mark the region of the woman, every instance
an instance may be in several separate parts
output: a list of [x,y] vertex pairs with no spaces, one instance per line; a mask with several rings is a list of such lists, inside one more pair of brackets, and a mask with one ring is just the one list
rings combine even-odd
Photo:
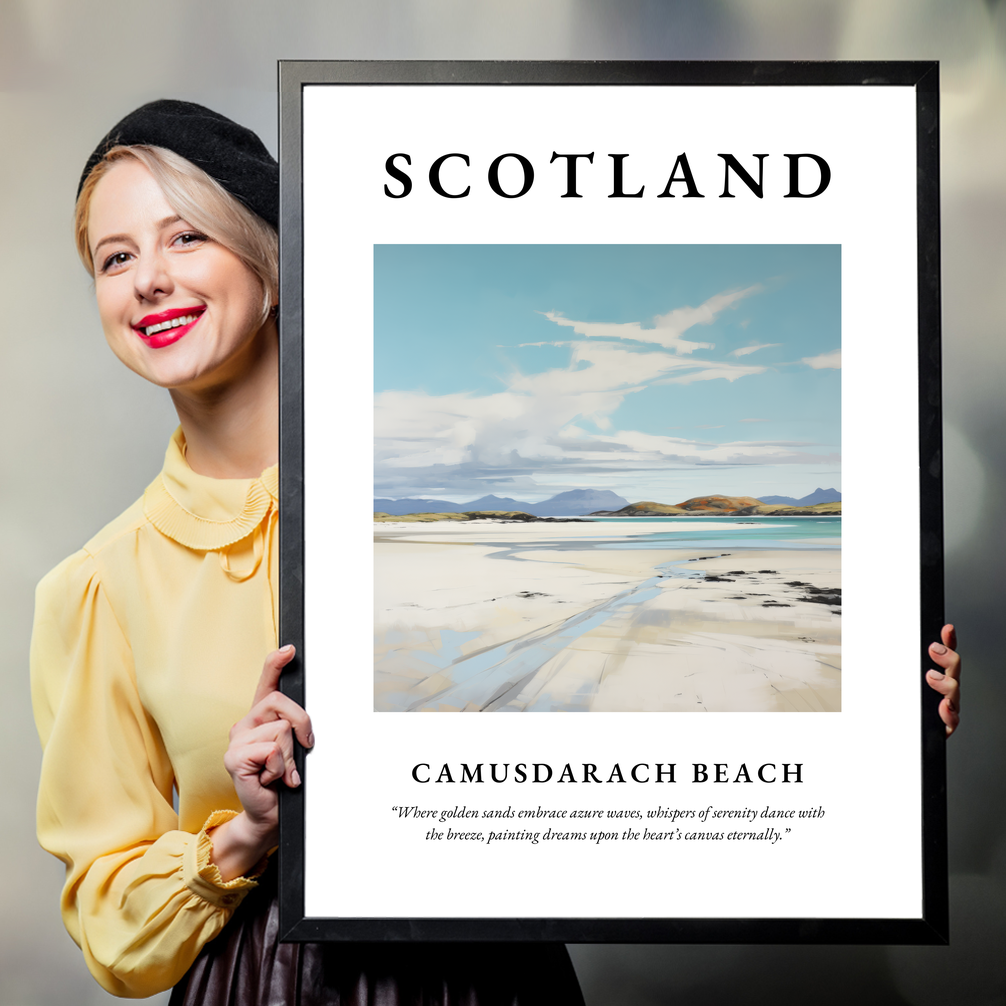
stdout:
[[44,752],[38,809],[39,841],[66,864],[63,917],[98,983],[118,996],[147,996],[175,985],[172,1003],[424,1003],[583,1004],[572,967],[562,945],[505,946],[439,945],[279,945],[270,852],[277,843],[277,785],[299,786],[292,740],[314,744],[307,713],[277,690],[279,675],[294,654],[291,646],[276,650],[278,388],[277,269],[278,171],[256,135],[204,107],[164,100],[140,108],[113,127],[87,163],[77,195],[77,248],[92,277],[106,340],[126,367],[170,392],[181,423],[168,447],[164,468],[139,501],[42,580],[38,591],[32,649],[33,703]]
[[[290,646],[277,650],[277,327],[277,166],[255,134],[198,105],[162,100],[132,112],[107,135],[86,165],[78,195],[76,231],[79,255],[92,275],[106,339],[125,366],[170,392],[181,422],[168,447],[164,468],[139,501],[47,576],[39,586],[32,649],[33,702],[44,753],[38,812],[39,841],[66,864],[62,915],[97,981],[118,996],[147,996],[175,985],[172,1003],[399,1003],[583,1004],[569,960],[562,946],[425,945],[279,946],[270,853],[277,840],[277,785],[300,785],[292,757],[294,736],[308,748],[314,743],[307,713],[276,690],[279,674],[294,654]],[[930,673],[930,684],[945,696],[940,708],[949,735],[956,725],[958,660],[950,626],[930,653],[947,674]]]

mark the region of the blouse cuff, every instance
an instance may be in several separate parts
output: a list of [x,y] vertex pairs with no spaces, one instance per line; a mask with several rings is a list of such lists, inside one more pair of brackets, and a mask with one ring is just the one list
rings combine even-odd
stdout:
[[211,860],[213,846],[208,831],[236,817],[239,812],[232,810],[221,810],[212,812],[193,842],[186,843],[183,859],[183,878],[188,888],[200,897],[218,907],[225,909],[234,909],[244,898],[248,891],[258,886],[256,880],[264,871],[269,863],[266,855],[247,875],[224,881],[218,867]]

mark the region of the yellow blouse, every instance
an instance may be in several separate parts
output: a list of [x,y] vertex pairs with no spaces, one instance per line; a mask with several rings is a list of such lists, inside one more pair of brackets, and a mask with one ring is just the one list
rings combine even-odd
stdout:
[[276,646],[278,583],[278,468],[272,467],[255,480],[218,480],[194,474],[184,459],[184,440],[179,429],[170,442],[163,469],[138,502],[45,577],[38,586],[31,654],[32,693],[36,722],[44,750],[37,814],[39,843],[67,865],[61,903],[65,926],[83,951],[89,969],[103,988],[119,996],[146,997],[180,981],[203,945],[217,935],[255,881],[242,877],[226,883],[209,859],[211,847],[206,831],[241,810],[223,761],[230,727],[248,712],[265,655]]

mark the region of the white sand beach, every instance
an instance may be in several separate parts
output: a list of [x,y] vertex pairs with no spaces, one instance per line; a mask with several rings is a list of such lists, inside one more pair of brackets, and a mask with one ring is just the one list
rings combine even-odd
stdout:
[[[835,711],[840,709],[840,599],[840,552],[837,548],[767,549],[625,547],[637,536],[670,530],[668,522],[507,524],[487,521],[440,521],[433,523],[375,523],[375,708],[379,710],[456,711]],[[682,523],[689,531],[704,530],[699,518]]]

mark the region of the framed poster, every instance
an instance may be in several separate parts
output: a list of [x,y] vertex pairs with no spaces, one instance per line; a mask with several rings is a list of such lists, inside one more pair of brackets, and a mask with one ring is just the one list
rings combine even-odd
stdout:
[[545,63],[319,63],[281,63],[282,630],[299,655],[284,687],[311,712],[318,746],[300,762],[305,786],[282,799],[281,912],[287,939],[825,942],[943,942],[947,937],[943,728],[923,676],[942,621],[939,359],[938,74],[935,64]]

